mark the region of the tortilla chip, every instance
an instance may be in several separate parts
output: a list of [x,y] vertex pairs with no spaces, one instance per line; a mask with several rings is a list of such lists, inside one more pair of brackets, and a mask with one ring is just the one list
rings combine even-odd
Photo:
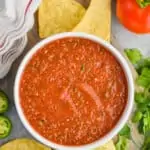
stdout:
[[51,150],[51,148],[49,148],[33,140],[29,139],[22,138],[24,139],[17,139],[6,144],[0,147],[0,150]]
[[74,0],[43,0],[39,8],[38,16],[39,28],[39,36],[42,38],[44,38],[57,33],[65,32],[70,31],[78,24],[85,13],[85,8],[80,4]]
[[111,0],[91,0],[90,6],[89,7],[86,13],[81,21],[73,30],[73,32],[85,32],[91,34],[93,34],[104,39],[105,40],[110,41],[111,27]]
[[110,141],[104,145],[98,148],[94,149],[95,150],[116,150],[115,146],[112,140]]

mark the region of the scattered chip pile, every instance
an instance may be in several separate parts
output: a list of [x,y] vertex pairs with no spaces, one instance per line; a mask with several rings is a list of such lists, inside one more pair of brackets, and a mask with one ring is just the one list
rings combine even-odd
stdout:
[[67,32],[71,31],[76,32],[85,32],[91,34],[93,34],[104,39],[105,40],[110,41],[111,27],[111,0],[91,0],[89,7],[88,7],[86,11],[85,8],[78,2],[74,0],[43,0],[39,8],[38,18],[39,26],[39,34],[40,38],[44,38],[48,37],[57,33]]

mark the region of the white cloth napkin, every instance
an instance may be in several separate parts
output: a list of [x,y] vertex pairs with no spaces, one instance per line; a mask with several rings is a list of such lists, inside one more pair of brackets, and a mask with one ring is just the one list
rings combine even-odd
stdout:
[[1,59],[0,64],[0,78],[3,78],[8,72],[12,64],[16,58],[18,58],[23,51],[27,43],[27,36],[25,36],[21,38],[15,41],[14,41],[13,45],[8,49],[10,50],[2,55],[0,55],[0,61]]
[[[3,78],[7,73],[8,72],[11,65],[16,58],[20,55],[24,48],[27,40],[26,38],[26,34],[32,27],[34,23],[34,13],[38,7],[40,3],[41,0],[0,0],[0,78]],[[11,55],[11,57],[8,57],[6,62],[5,60],[4,62],[5,57],[3,57],[7,55]],[[14,53],[13,54],[13,55],[10,54]]]

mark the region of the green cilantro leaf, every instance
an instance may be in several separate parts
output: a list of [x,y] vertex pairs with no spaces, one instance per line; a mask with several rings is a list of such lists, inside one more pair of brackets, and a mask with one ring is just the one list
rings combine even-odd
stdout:
[[147,109],[147,103],[145,103],[139,104],[141,103],[137,104],[137,110],[142,112],[143,114]]
[[132,122],[135,123],[139,122],[142,118],[143,116],[142,112],[138,111],[136,111],[132,119]]
[[[147,135],[145,138],[144,143],[141,150],[150,150],[150,135]],[[150,130],[148,133],[150,134]]]
[[150,69],[148,68],[143,68],[142,71],[141,75],[138,77],[136,83],[137,81],[137,84],[146,88],[147,87],[150,85]]
[[144,93],[135,93],[135,102],[138,103],[144,103],[145,102],[145,98]]
[[143,122],[143,133],[146,134],[150,129],[150,109],[146,109],[148,110],[144,113]]
[[139,62],[142,58],[142,55],[138,49],[125,49],[125,53],[131,62],[131,63],[135,64]]
[[123,136],[127,138],[130,138],[130,127],[126,124],[119,133],[120,136]]
[[146,57],[148,58],[145,58],[139,61],[136,65],[136,69],[139,74],[141,74],[143,68],[150,68],[150,57]]
[[143,117],[139,122],[139,127],[138,125],[139,131],[139,132],[145,135],[145,137],[150,130],[150,108],[146,108],[146,110],[147,111],[143,112]]
[[127,150],[127,141],[128,139],[127,138],[123,136],[119,136],[119,139],[116,145],[116,150]]

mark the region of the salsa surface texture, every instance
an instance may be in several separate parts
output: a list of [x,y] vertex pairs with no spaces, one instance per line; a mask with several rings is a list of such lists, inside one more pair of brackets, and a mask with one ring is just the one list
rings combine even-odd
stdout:
[[105,48],[94,42],[86,39],[71,37],[73,38],[66,38],[57,40],[44,46],[35,53],[24,69],[20,83],[20,96],[22,108],[27,119],[31,125],[40,135],[53,142],[64,145],[82,145],[90,143],[97,140],[106,134],[115,126],[123,112],[127,101],[128,91],[126,78],[122,68],[114,56],[107,50]]

